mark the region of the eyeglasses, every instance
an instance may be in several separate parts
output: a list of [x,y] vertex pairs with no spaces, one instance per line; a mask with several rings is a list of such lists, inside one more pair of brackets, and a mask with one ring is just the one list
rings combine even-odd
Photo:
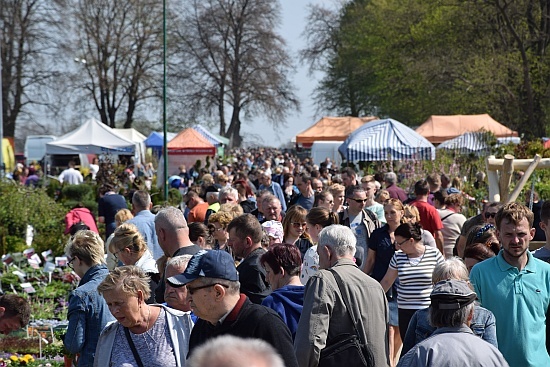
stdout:
[[68,261],[67,265],[70,269],[74,270],[74,268],[73,261],[77,258],[75,257],[77,256],[73,257]]
[[229,286],[224,284],[217,283],[213,283],[213,284],[204,285],[195,287],[191,287],[187,285],[186,287],[189,294],[192,295],[197,291],[201,289],[205,289],[211,287],[212,287],[218,284],[226,288],[229,288]]
[[409,239],[406,239],[399,243],[396,241],[394,241],[393,245],[395,246],[393,247],[402,246],[405,242],[409,241],[410,237]]
[[349,198],[347,199],[355,202],[359,204],[366,203],[368,199],[364,198],[366,199],[357,199]]
[[491,213],[487,212],[483,215],[485,215],[485,218],[495,218],[497,213]]
[[293,222],[291,223],[293,227],[297,229],[300,228],[305,228],[307,227],[307,223]]
[[125,248],[127,247],[123,248],[118,251],[114,253],[113,254],[114,257],[118,260],[119,260],[119,257],[116,255],[118,254],[124,250],[127,249]]

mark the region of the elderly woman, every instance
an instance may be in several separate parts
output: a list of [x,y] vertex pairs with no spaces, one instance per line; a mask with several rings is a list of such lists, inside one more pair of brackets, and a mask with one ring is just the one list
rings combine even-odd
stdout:
[[108,270],[104,262],[104,243],[97,233],[87,230],[77,232],[64,249],[68,259],[68,264],[81,279],[77,288],[70,293],[68,311],[68,327],[64,342],[64,346],[70,354],[81,354],[76,364],[79,367],[88,367],[93,365],[98,340],[101,332],[108,322],[113,320],[105,301],[98,293],[97,288],[107,275]]
[[300,281],[301,257],[299,250],[294,245],[284,244],[276,244],[260,257],[260,263],[264,268],[266,272],[266,280],[270,285],[273,292],[262,301],[262,305],[270,308],[276,311],[288,327],[294,340],[300,316],[303,308],[304,292],[305,288]]
[[[402,357],[417,344],[430,336],[437,329],[431,325],[429,319],[430,307],[416,311],[411,319],[403,342]],[[492,312],[476,304],[474,307],[474,313],[473,318],[469,326],[473,333],[494,346],[498,347],[496,335],[496,321]],[[441,281],[449,279],[454,279],[469,282],[469,274],[465,264],[457,257],[448,259],[444,262],[436,266],[433,272],[432,279],[433,284],[437,284]]]
[[306,252],[313,244],[311,238],[307,232],[306,215],[309,213],[306,209],[299,205],[293,205],[288,211],[282,222],[284,234],[284,243],[293,244],[300,250],[302,259]]
[[193,325],[189,314],[161,305],[148,305],[145,301],[150,297],[149,280],[146,274],[139,268],[135,266],[123,266],[113,270],[97,288],[98,292],[102,294],[112,314],[116,318],[116,322],[110,324],[102,332],[97,346],[96,357],[93,365],[97,367],[116,366],[178,367],[185,366],[185,361],[188,350],[188,340]]
[[[156,262],[148,248],[146,243],[135,224],[123,223],[115,231],[109,247],[110,252],[114,255],[116,259],[120,261],[125,265],[134,265],[142,269],[150,277],[150,289],[155,290],[160,280],[160,276]],[[155,303],[154,294],[151,294],[151,298],[147,299],[147,303]]]
[[208,226],[211,233],[215,241],[214,249],[218,249],[226,251],[231,252],[229,247],[227,244],[229,238],[229,234],[227,230],[227,227],[234,217],[233,213],[220,211],[211,215],[208,220]]

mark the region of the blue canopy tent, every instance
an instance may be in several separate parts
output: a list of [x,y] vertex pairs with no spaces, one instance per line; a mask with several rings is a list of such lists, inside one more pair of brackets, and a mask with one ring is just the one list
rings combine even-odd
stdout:
[[435,160],[435,147],[426,139],[407,126],[393,119],[383,119],[366,123],[352,132],[349,136],[339,148],[339,152],[348,162],[369,161],[402,160]]
[[[161,132],[151,132],[151,133],[144,142],[147,148],[152,148],[152,154],[158,158],[162,155],[162,149],[164,145],[164,134]],[[167,142],[174,138],[178,134],[167,132]]]
[[468,154],[473,153],[479,155],[484,155],[490,151],[490,147],[488,143],[488,139],[490,138],[490,134],[483,131],[477,132],[467,132],[455,138],[445,141],[438,146],[437,149],[443,149],[452,151],[461,154]]

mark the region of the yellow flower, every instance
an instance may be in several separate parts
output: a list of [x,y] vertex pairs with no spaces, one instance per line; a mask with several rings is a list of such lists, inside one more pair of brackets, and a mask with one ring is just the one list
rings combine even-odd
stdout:
[[13,355],[11,357],[10,355],[10,360],[16,362],[20,361],[19,360],[19,358],[17,356]]

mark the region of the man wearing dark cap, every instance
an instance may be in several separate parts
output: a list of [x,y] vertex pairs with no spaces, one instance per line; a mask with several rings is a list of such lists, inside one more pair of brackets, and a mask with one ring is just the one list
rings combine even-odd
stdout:
[[474,302],[476,295],[465,281],[449,279],[437,283],[431,294],[431,300],[430,323],[438,329],[430,337],[419,343],[406,354],[399,362],[398,367],[413,366],[422,367],[460,366],[501,367],[509,365],[497,348],[474,335],[469,326],[473,317],[474,307]]
[[238,337],[262,339],[274,347],[283,359],[286,367],[293,367],[298,366],[292,343],[290,331],[279,316],[272,310],[260,305],[253,304],[246,295],[240,293],[239,275],[235,266],[232,256],[224,251],[213,250],[209,251],[201,251],[192,257],[184,273],[167,279],[168,283],[173,287],[187,286],[187,298],[195,315],[200,318],[195,325],[191,334],[189,344],[189,356],[199,346],[211,339],[221,335],[233,335]]

